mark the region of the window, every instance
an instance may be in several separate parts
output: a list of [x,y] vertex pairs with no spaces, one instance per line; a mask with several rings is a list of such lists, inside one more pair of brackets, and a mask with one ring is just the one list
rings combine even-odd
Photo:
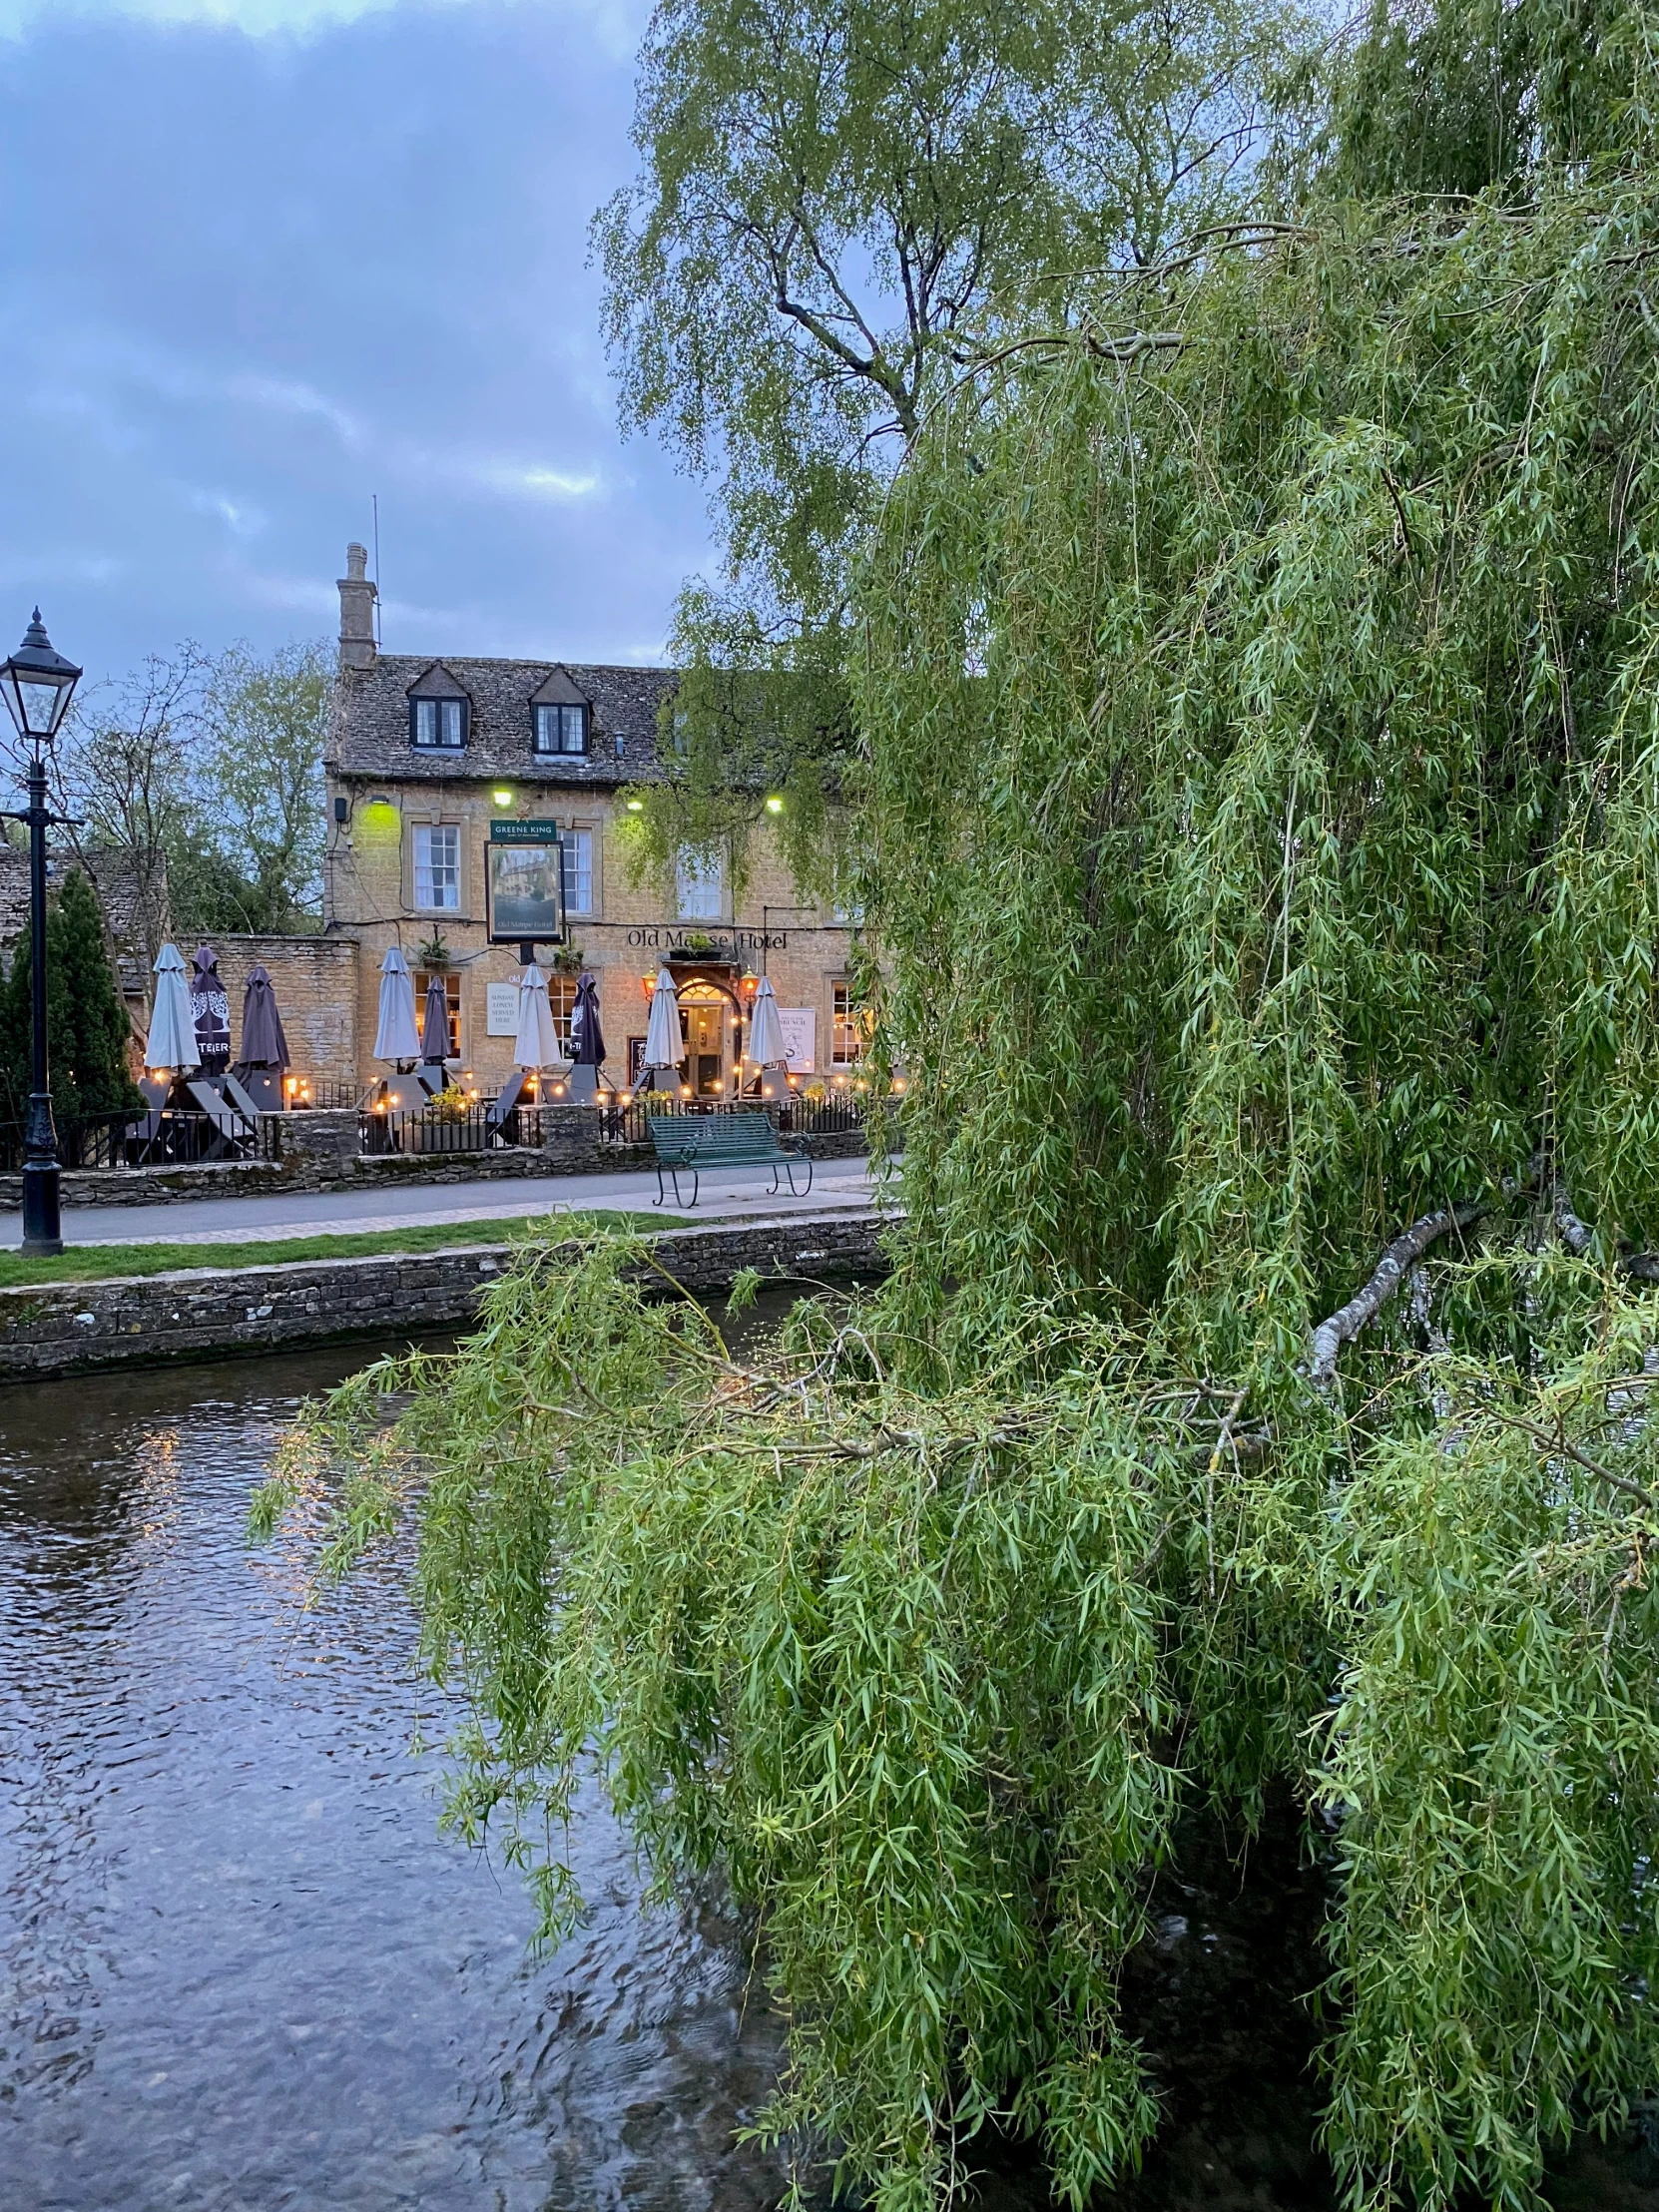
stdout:
[[460,827],[420,825],[414,828],[413,866],[414,905],[419,909],[435,911],[458,911],[460,906]]
[[591,830],[564,830],[561,839],[564,908],[568,916],[591,916],[593,912],[593,834]]
[[866,1032],[866,1022],[862,1011],[855,1007],[850,984],[835,981],[831,986],[832,996],[831,1066],[845,1067],[857,1064],[862,1054]]
[[682,849],[678,857],[676,875],[679,919],[684,920],[708,920],[720,918],[722,901],[722,870],[719,855],[702,857],[687,849]]
[[466,743],[468,720],[468,702],[461,698],[415,698],[410,701],[411,721],[411,746],[424,750],[462,750]]
[[570,1056],[572,1052],[571,1024],[576,1002],[578,984],[573,977],[550,976],[547,982],[548,1000],[555,1033],[566,1055]]
[[534,709],[534,749],[536,754],[578,756],[586,754],[588,739],[587,724],[588,708],[579,704],[537,704]]
[[[446,971],[442,978],[447,1016],[445,1048],[441,1057],[459,1059],[461,1055],[460,1028],[460,977]],[[426,1052],[425,1025],[426,994],[432,977],[427,971],[417,971],[414,977],[417,1023],[421,1036],[423,1058],[439,1057]]]

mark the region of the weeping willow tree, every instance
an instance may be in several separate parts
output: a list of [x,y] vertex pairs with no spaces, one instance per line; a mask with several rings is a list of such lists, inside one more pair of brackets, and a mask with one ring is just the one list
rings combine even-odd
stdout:
[[[852,694],[865,755],[866,903],[881,950],[879,1050],[907,1070],[891,1277],[870,1297],[811,1297],[764,1352],[740,1355],[625,1242],[525,1253],[458,1354],[373,1368],[296,1433],[261,1513],[341,1477],[331,1564],[414,1511],[428,1661],[471,1695],[449,1812],[466,1835],[497,1834],[536,1882],[550,1932],[577,1913],[559,1838],[591,1763],[664,1887],[717,1870],[758,1915],[757,1950],[791,2026],[791,2066],[760,2126],[886,2212],[950,2202],[990,2118],[1037,2137],[1069,2205],[1133,2162],[1159,2120],[1118,1986],[1182,1805],[1209,1802],[1248,1823],[1288,1783],[1334,1851],[1326,2142],[1355,2208],[1535,2203],[1552,2144],[1619,2124],[1656,2077],[1659,1438],[1659,184],[1649,160],[1649,18],[1634,10],[1593,24],[1601,137],[1584,142],[1585,74],[1568,72],[1574,139],[1541,138],[1474,195],[1387,202],[1316,195],[1291,218],[1210,237],[1157,268],[1099,278],[1064,327],[1033,327],[933,404],[865,549]],[[1412,53],[1372,62],[1407,98]]]

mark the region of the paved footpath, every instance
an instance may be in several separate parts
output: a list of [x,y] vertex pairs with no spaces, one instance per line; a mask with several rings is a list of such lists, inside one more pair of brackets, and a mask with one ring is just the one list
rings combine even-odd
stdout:
[[[162,1205],[63,1209],[63,1234],[67,1244],[229,1243],[381,1231],[391,1228],[544,1216],[558,1211],[625,1210],[654,1214],[657,1185],[654,1170],[621,1173],[364,1190],[184,1200]],[[810,1199],[769,1195],[770,1172],[738,1169],[705,1176],[696,1209],[680,1217],[670,1195],[662,1212],[690,1221],[864,1210],[874,1197],[868,1162],[857,1160],[819,1163]],[[21,1242],[20,1215],[0,1214],[0,1249]]]

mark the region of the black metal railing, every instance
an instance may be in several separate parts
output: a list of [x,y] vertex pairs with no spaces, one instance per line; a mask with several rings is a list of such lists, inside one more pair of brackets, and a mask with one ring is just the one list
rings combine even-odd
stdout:
[[[599,1139],[601,1143],[643,1145],[649,1143],[649,1122],[653,1117],[728,1114],[759,1109],[761,1101],[755,1098],[685,1100],[660,1092],[634,1098],[627,1106],[611,1105],[599,1108]],[[781,1133],[802,1136],[861,1132],[865,1123],[862,1100],[832,1095],[817,1102],[797,1094],[768,1106]]]
[[[152,1109],[123,1111],[63,1120],[57,1124],[57,1158],[66,1170],[83,1170],[196,1164],[215,1161],[260,1159],[276,1161],[281,1157],[278,1127],[274,1117],[261,1116],[252,1121],[230,1109],[222,1115],[193,1110]],[[23,1162],[24,1134],[16,1124],[0,1124],[0,1169],[15,1173]]]
[[[518,1105],[497,1121],[491,1105],[479,1102],[460,1111],[432,1107],[362,1111],[359,1116],[360,1150],[364,1157],[419,1154],[434,1157],[477,1154],[503,1147],[540,1148],[555,1130],[568,1131],[567,1108],[557,1103]],[[592,1133],[601,1146],[642,1147],[650,1143],[649,1121],[657,1117],[700,1117],[758,1110],[761,1102],[755,1098],[684,1099],[659,1092],[633,1097],[628,1104],[602,1103],[595,1108]],[[797,1095],[767,1106],[782,1134],[807,1137],[861,1132],[866,1123],[862,1099],[832,1094],[819,1101]]]
[[337,1110],[357,1107],[363,1095],[362,1086],[306,1077],[300,1077],[294,1083],[287,1102],[293,1110]]
[[779,1108],[779,1126],[782,1133],[811,1136],[863,1132],[866,1120],[864,1104],[860,1098],[832,1094],[818,1102],[796,1094]]
[[363,1156],[414,1155],[442,1157],[481,1153],[516,1140],[506,1133],[509,1124],[496,1125],[490,1107],[479,1103],[458,1111],[431,1108],[364,1111],[359,1115],[359,1149]]

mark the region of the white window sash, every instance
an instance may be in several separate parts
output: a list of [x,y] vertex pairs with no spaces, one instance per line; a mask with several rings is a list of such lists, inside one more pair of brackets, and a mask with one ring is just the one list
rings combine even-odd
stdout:
[[723,870],[719,856],[708,860],[683,850],[678,857],[676,870],[678,918],[684,921],[714,920],[720,918],[723,892]]
[[459,829],[451,826],[417,826],[414,832],[414,901],[417,908],[432,911],[455,911],[459,909]]
[[592,833],[588,830],[566,830],[561,843],[564,902],[567,913],[577,916],[590,916],[593,910]]

